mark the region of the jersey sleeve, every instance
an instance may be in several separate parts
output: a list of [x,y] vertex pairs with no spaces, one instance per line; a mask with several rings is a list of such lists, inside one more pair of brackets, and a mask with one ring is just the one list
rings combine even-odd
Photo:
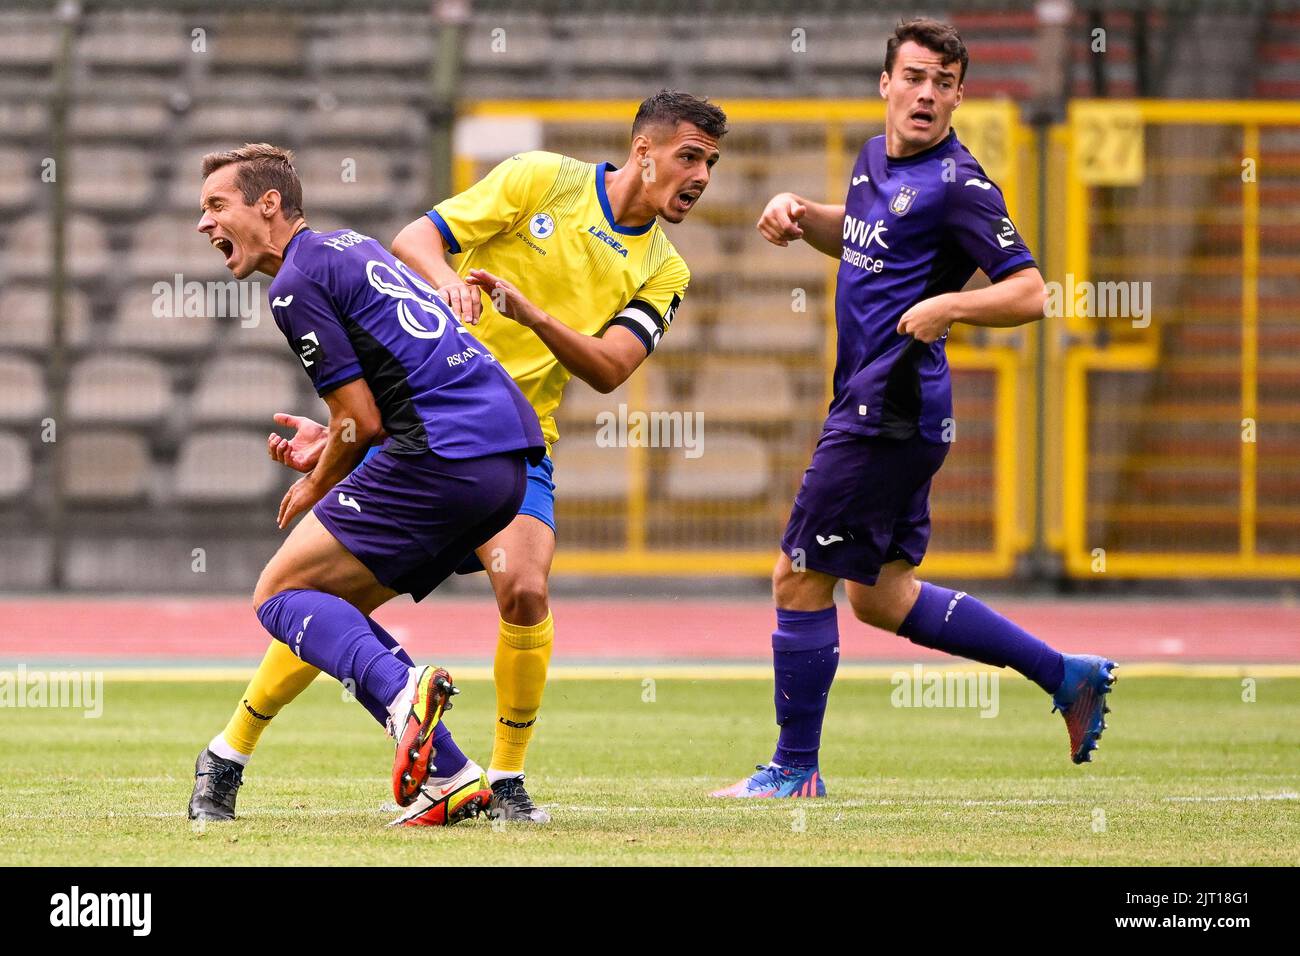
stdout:
[[323,284],[295,269],[283,283],[277,281],[272,297],[272,314],[278,326],[299,358],[317,393],[322,396],[343,385],[362,377],[362,368],[353,346],[339,317],[337,307]]
[[690,272],[681,256],[674,252],[660,268],[645,282],[627,306],[613,317],[606,327],[619,326],[627,328],[640,340],[648,353],[652,352],[668,329],[683,298],[690,279]]
[[510,228],[531,212],[533,204],[550,186],[558,170],[560,158],[557,154],[542,152],[528,152],[506,159],[470,188],[438,204],[426,214],[438,229],[452,254],[459,254]]
[[1001,191],[988,180],[974,176],[960,175],[950,188],[946,225],[955,241],[990,279],[995,282],[1011,273],[1035,264],[1034,258],[1009,217]]

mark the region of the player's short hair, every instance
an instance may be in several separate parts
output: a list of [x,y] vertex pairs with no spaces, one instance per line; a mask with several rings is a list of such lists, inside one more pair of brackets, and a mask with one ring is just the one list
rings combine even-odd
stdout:
[[202,175],[205,180],[211,173],[228,165],[239,164],[234,181],[247,205],[251,205],[266,192],[273,189],[279,192],[281,199],[281,211],[286,222],[303,217],[301,181],[294,166],[292,151],[266,143],[248,143],[240,148],[209,153],[202,158]]
[[720,139],[729,131],[725,114],[718,106],[686,92],[664,89],[642,101],[632,124],[632,135],[635,136],[651,125],[666,124],[675,129],[678,123],[684,122],[692,124],[714,139]]
[[898,49],[903,43],[911,41],[940,55],[944,66],[954,62],[960,62],[959,84],[964,81],[969,59],[967,48],[954,27],[950,24],[934,19],[921,17],[901,21],[887,42],[884,71],[891,76]]

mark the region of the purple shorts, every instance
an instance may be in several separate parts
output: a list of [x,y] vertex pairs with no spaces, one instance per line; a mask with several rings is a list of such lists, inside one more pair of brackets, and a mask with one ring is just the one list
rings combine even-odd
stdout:
[[803,567],[867,585],[874,584],[884,564],[902,558],[914,566],[921,564],[930,534],[929,496],[932,478],[945,459],[949,446],[916,438],[896,439],[863,436],[827,428],[819,439],[804,477],[782,540],[782,551],[794,561],[802,557]]
[[524,496],[526,481],[526,459],[523,451],[465,459],[446,459],[430,452],[417,455],[394,455],[384,450],[342,480],[312,510],[323,526],[372,572],[380,583],[419,601],[437,587],[471,553],[506,526],[518,512]]

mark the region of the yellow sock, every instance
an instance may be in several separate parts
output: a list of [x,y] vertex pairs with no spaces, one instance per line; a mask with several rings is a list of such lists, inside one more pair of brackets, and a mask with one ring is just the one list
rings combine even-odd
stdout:
[[222,735],[226,743],[241,754],[251,755],[256,747],[261,734],[274,716],[308,687],[319,673],[319,669],[302,661],[282,642],[274,639],[245,691]]
[[554,637],[554,622],[549,610],[546,618],[536,625],[522,626],[500,621],[499,641],[494,663],[497,709],[494,743],[489,769],[496,771],[523,772],[527,749],[541,704]]

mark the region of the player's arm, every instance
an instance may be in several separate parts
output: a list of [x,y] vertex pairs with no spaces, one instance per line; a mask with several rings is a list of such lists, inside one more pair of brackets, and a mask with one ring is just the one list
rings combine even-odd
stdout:
[[602,393],[611,392],[625,381],[645,359],[649,353],[642,340],[626,327],[615,325],[608,327],[603,336],[592,336],[579,333],[548,314],[530,301],[512,284],[483,270],[471,270],[467,282],[488,292],[501,314],[532,330],[570,373]]
[[438,204],[423,216],[402,229],[392,243],[392,253],[432,284],[462,322],[478,324],[482,303],[478,290],[467,285],[447,261],[448,254],[458,255],[509,229],[530,209],[539,189],[546,189],[553,181],[561,159],[558,155],[544,152],[518,154],[502,162],[473,186]]
[[843,204],[835,205],[813,202],[788,191],[776,195],[769,201],[757,223],[758,230],[764,238],[776,245],[787,246],[791,241],[802,239],[820,252],[837,259],[841,256],[845,208]]
[[405,226],[393,241],[391,248],[394,256],[404,262],[435,287],[460,321],[470,324],[477,324],[481,314],[482,303],[478,290],[465,283],[447,260],[449,249],[446,237],[427,215]]
[[952,323],[959,322],[986,327],[1014,327],[1043,317],[1046,288],[1032,255],[1010,219],[1001,193],[988,179],[959,176],[949,188],[943,226],[949,240],[956,244],[991,279],[992,285],[982,289],[943,294],[918,302],[901,317],[896,331],[928,343],[940,338]]
[[371,443],[383,430],[380,413],[370,388],[363,378],[357,378],[322,396],[331,413],[326,440],[315,468],[291,486],[281,503],[277,520],[278,526],[283,529],[300,514],[309,509],[359,464]]
[[909,335],[927,343],[934,342],[944,334],[953,323],[961,322],[975,326],[1004,328],[1018,326],[1042,318],[1045,299],[1045,285],[1039,270],[1033,266],[1028,266],[984,288],[938,295],[917,303],[900,318],[897,328],[899,334]]

